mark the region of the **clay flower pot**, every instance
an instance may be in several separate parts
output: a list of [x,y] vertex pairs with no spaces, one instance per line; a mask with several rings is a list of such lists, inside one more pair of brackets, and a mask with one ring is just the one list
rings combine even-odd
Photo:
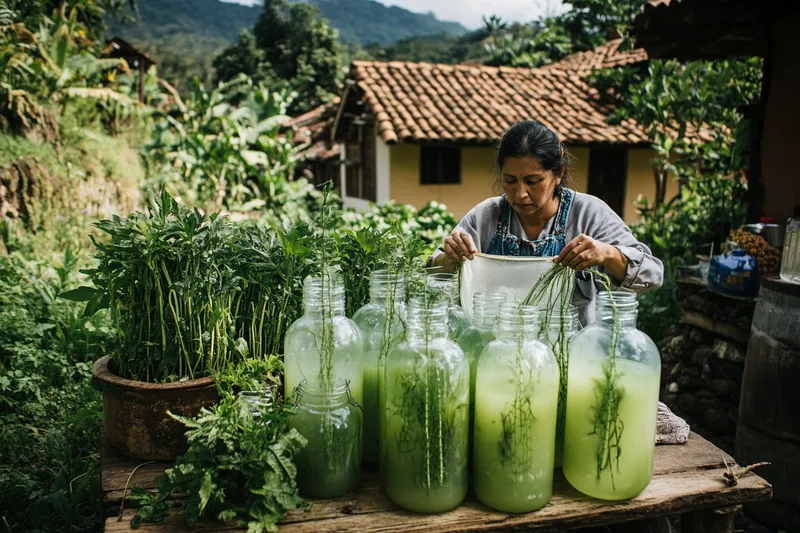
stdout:
[[195,416],[202,407],[209,407],[220,400],[213,379],[206,377],[198,379],[164,384],[135,381],[122,378],[115,374],[114,362],[108,355],[93,363],[93,383],[103,394],[104,425],[106,438],[115,449],[130,457],[146,460],[171,461],[186,451],[187,443],[185,436],[186,426],[168,416],[167,411],[183,416]]

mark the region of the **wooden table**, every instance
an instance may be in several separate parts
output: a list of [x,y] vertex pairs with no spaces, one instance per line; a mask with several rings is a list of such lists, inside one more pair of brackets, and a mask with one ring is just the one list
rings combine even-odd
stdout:
[[[380,490],[376,473],[366,472],[359,490],[342,498],[314,501],[310,511],[296,510],[290,513],[280,528],[282,533],[342,531],[433,531],[437,532],[524,529],[543,531],[562,531],[681,514],[684,533],[732,533],[735,512],[742,503],[770,499],[773,490],[765,480],[751,473],[741,478],[737,487],[727,487],[724,481],[723,451],[693,432],[686,445],[656,446],[654,476],[648,488],[635,499],[617,503],[607,503],[584,496],[570,487],[558,470],[556,476],[553,497],[547,506],[533,513],[514,515],[492,511],[470,497],[457,509],[442,514],[422,515],[399,510]],[[131,532],[129,523],[135,512],[126,500],[120,516],[121,502],[131,494],[124,487],[154,488],[154,479],[170,464],[164,463],[144,464],[121,456],[105,445],[100,455],[106,532]],[[163,524],[145,524],[137,531],[155,533],[177,533],[186,531],[182,518],[178,516]],[[215,532],[236,529],[231,525],[217,523],[191,527],[192,531]],[[734,464],[733,459],[725,455],[729,464]]]

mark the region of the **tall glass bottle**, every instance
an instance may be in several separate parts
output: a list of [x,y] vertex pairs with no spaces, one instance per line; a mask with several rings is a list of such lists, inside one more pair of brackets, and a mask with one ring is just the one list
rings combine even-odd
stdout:
[[467,493],[469,376],[469,367],[461,348],[447,337],[447,303],[441,302],[431,303],[416,297],[409,302],[406,338],[390,352],[386,364],[385,446],[386,453],[382,472],[386,494],[399,506],[415,512],[441,512],[454,508],[462,502]]
[[795,206],[793,217],[787,221],[779,275],[782,280],[790,282],[800,283],[800,206]]
[[308,388],[332,390],[338,380],[347,380],[352,395],[358,403],[363,403],[362,382],[362,338],[357,326],[345,316],[345,299],[343,283],[339,276],[327,274],[320,277],[308,277],[304,282],[304,314],[290,326],[286,333],[284,355],[286,398],[291,399],[294,390],[304,379]]
[[636,295],[625,292],[603,292],[597,296],[597,323],[581,330],[572,340],[569,370],[563,464],[562,468],[566,478],[574,488],[592,497],[609,500],[629,499],[640,493],[649,483],[652,478],[660,375],[660,358],[657,348],[651,339],[636,328],[637,306]]
[[477,366],[473,455],[473,475],[475,496],[485,505],[504,512],[516,513],[529,512],[543,507],[549,500],[552,493],[556,422],[559,385],[559,368],[552,351],[538,339],[538,312],[535,307],[503,304],[496,329],[496,339],[490,342],[482,352]]
[[[461,335],[458,342],[465,354],[469,363],[470,369],[470,432],[473,430],[474,413],[475,381],[478,360],[485,347],[495,338],[495,326],[501,304],[506,301],[506,295],[502,293],[484,292],[478,292],[473,295],[473,317],[472,324]],[[472,433],[470,433],[470,441],[472,441]]]
[[559,390],[558,413],[556,433],[555,466],[559,469],[562,464],[568,384],[568,371],[572,337],[580,330],[579,318],[577,308],[571,305],[561,313],[559,307],[549,312],[542,310],[540,314],[541,331],[540,340],[552,350],[558,363],[559,373]]
[[346,382],[338,380],[332,388],[314,388],[302,383],[293,391],[295,406],[289,420],[290,426],[296,429],[309,442],[296,458],[298,488],[303,496],[317,498],[332,498],[346,494],[354,490],[360,481],[360,469],[362,457],[362,414],[360,406],[353,400]]
[[462,332],[468,328],[471,324],[459,302],[459,282],[457,274],[447,273],[438,273],[427,276],[427,283],[429,291],[439,295],[443,299],[448,302],[448,335],[451,340],[458,342],[458,339]]
[[353,320],[361,332],[364,346],[363,362],[364,418],[364,440],[363,455],[365,460],[377,464],[379,460],[380,415],[382,402],[381,394],[385,361],[391,347],[400,340],[404,333],[405,307],[405,276],[401,273],[391,273],[385,269],[371,272],[370,281],[370,302],[354,313]]

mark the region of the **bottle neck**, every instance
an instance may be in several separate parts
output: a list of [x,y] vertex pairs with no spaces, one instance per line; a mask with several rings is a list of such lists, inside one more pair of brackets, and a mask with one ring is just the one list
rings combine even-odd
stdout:
[[312,318],[318,319],[335,316],[344,316],[345,312],[345,296],[343,283],[340,277],[326,274],[325,276],[307,278],[304,282],[304,303],[305,315]]
[[619,291],[614,291],[610,293],[606,292],[600,293],[597,298],[597,308],[596,315],[598,324],[607,327],[611,327],[616,323],[621,328],[636,328],[638,302],[634,293]]
[[351,402],[352,398],[349,386],[349,381],[345,380],[337,380],[337,382],[327,387],[323,386],[312,386],[304,380],[293,391],[293,396],[296,406],[302,407],[302,406],[314,408],[336,408],[344,406]]
[[448,328],[448,307],[447,302],[441,301],[430,302],[423,298],[413,298],[409,303],[407,313],[407,334],[410,340],[430,340],[447,336]]
[[501,293],[478,292],[473,295],[473,322],[475,326],[484,329],[490,329],[494,327],[497,318],[499,314],[501,305],[505,303],[506,299],[506,295]]
[[384,270],[372,272],[370,280],[370,303],[386,308],[388,302],[392,302],[393,306],[395,310],[402,308],[405,300],[405,276],[400,273],[394,274]]
[[427,276],[426,283],[429,291],[434,293],[451,307],[455,307],[459,305],[459,283],[457,274],[445,273],[438,273]]
[[543,326],[547,328],[550,332],[559,332],[563,329],[564,333],[572,333],[577,332],[580,328],[579,316],[577,309],[573,306],[569,306],[569,308],[560,312],[553,312],[548,315],[545,311],[540,311],[545,322]]
[[497,338],[505,340],[533,339],[537,338],[539,316],[539,312],[537,308],[533,306],[528,306],[510,303],[506,303],[501,306],[495,330]]

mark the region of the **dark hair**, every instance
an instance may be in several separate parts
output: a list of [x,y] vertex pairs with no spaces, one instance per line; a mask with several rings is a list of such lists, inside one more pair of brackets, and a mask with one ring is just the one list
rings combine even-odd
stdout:
[[496,170],[498,177],[497,184],[501,183],[500,178],[505,160],[510,157],[524,157],[528,156],[536,158],[544,169],[552,172],[557,176],[563,171],[563,177],[556,189],[556,193],[560,192],[562,185],[568,178],[569,162],[569,155],[566,148],[555,133],[541,122],[534,120],[517,122],[505,132],[497,148],[496,165]]

